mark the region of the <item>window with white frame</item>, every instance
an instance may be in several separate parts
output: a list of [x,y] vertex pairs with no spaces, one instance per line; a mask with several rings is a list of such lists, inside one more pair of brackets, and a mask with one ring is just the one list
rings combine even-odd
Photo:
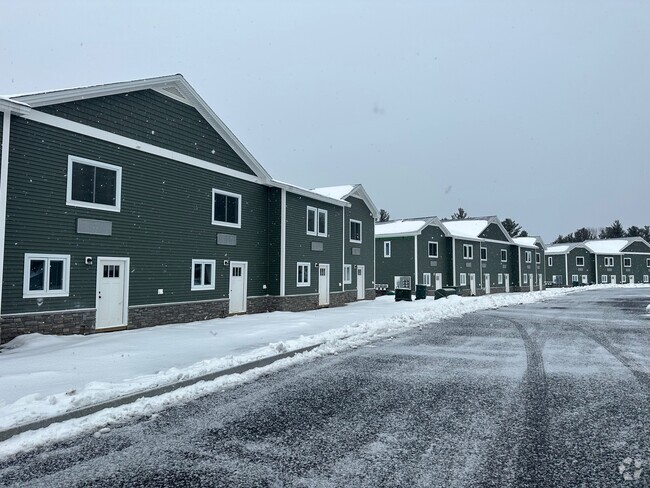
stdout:
[[622,275],[621,278],[621,283],[626,283],[627,281],[627,277],[626,275]]
[[215,290],[215,278],[216,260],[210,260],[192,259],[192,272],[191,291],[206,290]]
[[525,258],[525,262],[527,263],[531,263],[532,261],[532,251],[526,251],[524,252]]
[[460,285],[462,286],[466,286],[467,282],[466,275],[466,273],[460,273]]
[[386,241],[383,243],[384,257],[391,257],[391,241]]
[[310,286],[310,271],[311,267],[310,263],[304,262],[297,262],[297,287],[305,287]]
[[68,160],[67,189],[66,200],[67,205],[97,209],[120,212],[121,203],[121,183],[122,167],[69,155]]
[[241,228],[241,195],[217,189],[213,189],[212,224],[228,227]]
[[628,268],[631,267],[631,258],[627,257],[628,258],[623,258],[623,266]]
[[604,266],[607,267],[613,267],[614,265],[614,258],[612,257],[604,257]]
[[584,265],[584,257],[582,256],[577,256],[576,259],[576,266],[581,267],[585,266]]
[[350,219],[350,242],[361,243],[362,241],[362,222],[360,221]]
[[26,253],[24,259],[24,271],[23,298],[56,297],[63,297],[69,295],[69,287],[70,255],[38,254]]
[[541,264],[541,255],[540,253],[536,253],[536,264]]
[[577,274],[576,275],[572,275],[572,282],[578,282],[579,280],[579,278]]
[[528,282],[528,274],[523,274],[523,284],[527,284]]
[[316,236],[327,237],[327,210],[307,206],[306,231],[307,234]]
[[601,275],[601,283],[608,283],[608,276],[606,275]]
[[507,262],[508,260],[508,253],[506,249],[501,249],[501,262]]
[[473,245],[467,244],[463,244],[463,255],[464,259],[473,259]]
[[650,258],[647,258],[646,261],[647,268],[648,266],[650,269]]
[[437,258],[438,256],[438,242],[433,241],[429,241],[428,244],[428,256],[433,258]]
[[487,248],[483,247],[481,247],[480,250],[480,257],[481,261],[487,261]]
[[327,237],[327,218],[328,214],[327,210],[318,209],[318,223],[317,228],[318,236]]
[[649,281],[649,275],[643,275],[643,281],[644,283],[648,283]]
[[431,286],[431,273],[423,273],[423,282],[422,284],[427,286]]
[[548,257],[547,259],[548,265],[549,267],[553,266],[553,257]]
[[316,224],[317,218],[317,209],[313,207],[307,207],[306,226],[306,233],[309,235],[317,235],[317,228]]
[[499,285],[503,284],[503,275],[502,273],[498,273],[497,278],[497,282]]
[[343,274],[344,274],[343,281],[344,279],[344,284],[351,284],[352,282],[352,265],[348,264],[344,265]]

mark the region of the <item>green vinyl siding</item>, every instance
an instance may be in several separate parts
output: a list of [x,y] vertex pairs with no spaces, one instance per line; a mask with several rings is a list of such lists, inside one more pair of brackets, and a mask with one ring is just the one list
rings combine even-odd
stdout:
[[[357,283],[357,274],[354,267],[356,265],[361,265],[365,266],[365,280],[364,289],[374,288],[374,219],[369,208],[363,200],[355,197],[348,197],[347,200],[352,206],[345,208],[346,223],[345,226],[345,264],[352,264],[352,283],[344,285],[346,290],[356,289]],[[362,230],[361,243],[355,242],[350,242],[350,219],[362,222]],[[360,255],[352,254],[355,248],[360,249]]]
[[234,151],[195,108],[152,90],[142,90],[121,94],[94,98],[41,107],[37,110],[56,116],[197,158],[252,175],[253,171]]
[[510,252],[509,257],[510,263],[510,275],[509,277],[511,286],[521,286],[521,278],[519,268],[520,261],[523,261],[523,255],[520,255],[520,247],[516,245],[510,245]]
[[[538,250],[537,248],[520,247],[520,253],[521,269],[522,277],[520,277],[520,286],[521,286],[527,289],[530,287],[530,282],[523,282],[523,274],[533,275],[533,285],[537,284],[538,271],[537,270],[538,268],[535,259],[536,259],[535,255]],[[525,257],[526,252],[531,252],[531,262],[527,263]]]
[[[330,292],[342,291],[343,271],[343,253],[342,249],[343,237],[343,211],[342,207],[296,194],[286,191],[286,251],[285,274],[285,295],[312,294],[318,293],[318,274],[314,264],[318,263],[329,264],[330,270]],[[327,237],[307,235],[306,230],[307,206],[327,210]],[[297,262],[310,262],[310,286],[297,287]],[[312,251],[312,242],[322,243],[323,251]]]
[[[3,313],[31,312],[95,307],[96,265],[98,256],[130,258],[129,306],[222,298],[228,298],[229,270],[223,260],[248,261],[248,296],[265,295],[268,276],[268,189],[262,186],[34,122],[17,118],[12,121],[12,150],[10,155],[7,212],[7,234],[5,278],[3,285]],[[66,205],[67,164],[69,154],[122,167],[122,195],[120,213]],[[71,258],[70,291],[68,298],[22,299],[24,253],[70,254]],[[242,228],[228,228],[211,224],[212,188],[242,194]],[[191,259],[216,259],[216,290],[190,291]],[[76,234],[77,218],[112,221],[112,236]],[[237,246],[216,245],[217,233],[236,235]],[[84,264],[85,256],[94,258],[92,266]]]
[[[553,282],[553,276],[561,276],[563,281],[562,283],[557,283],[564,285],[570,284],[570,278],[571,277],[567,278],[566,273],[566,255],[562,254],[552,254],[547,256],[546,254],[544,262],[546,277],[548,282]],[[552,264],[550,267],[548,264],[548,258],[552,258]]]
[[267,292],[271,295],[280,295],[280,274],[281,252],[281,212],[282,190],[277,188],[269,188],[268,223],[269,240],[268,247],[269,271],[269,282],[267,286]]
[[[385,237],[375,239],[376,265],[376,284],[387,284],[389,290],[394,290],[394,276],[410,276],[412,288],[414,289],[415,283],[414,269],[415,265],[414,256],[415,250],[413,236],[407,236],[405,237]],[[391,257],[384,257],[383,246],[386,241],[391,241]]]
[[[468,241],[463,239],[455,238],[456,271],[456,286],[460,286],[460,273],[467,273],[467,278],[466,285],[462,288],[469,290],[470,288],[470,283],[469,274],[475,273],[476,277],[476,285],[478,289],[481,280],[480,253],[480,243],[475,241]],[[465,244],[473,246],[473,259],[464,259],[463,246]]]
[[[570,251],[567,256],[568,262],[568,285],[572,284],[572,275],[578,275],[578,281],[582,284],[582,275],[587,275],[588,283],[595,283],[595,260],[593,255],[585,248],[576,247]],[[576,257],[584,257],[584,266],[577,266],[576,261]]]
[[[491,289],[503,287],[506,285],[502,284],[498,284],[498,274],[509,274],[512,258],[509,243],[505,242],[502,244],[491,242],[482,242],[481,247],[487,248],[487,261],[481,261],[481,276],[479,281],[485,289],[485,274],[489,274]],[[501,251],[502,249],[506,250],[508,257],[507,262],[501,262]]]
[[508,242],[508,238],[497,224],[493,223],[489,224],[479,236],[480,238],[485,239],[499,240],[500,241]]
[[623,252],[626,253],[636,252],[647,253],[650,255],[650,244],[645,242],[637,241],[630,244],[623,249]]
[[[423,273],[431,273],[431,289],[435,289],[435,273],[442,273],[442,286],[451,286],[453,282],[453,275],[451,271],[451,258],[448,258],[449,253],[447,239],[443,231],[438,226],[430,225],[423,229],[421,233],[418,237],[418,275],[417,284],[423,284]],[[429,257],[429,253],[428,246],[429,242],[438,242],[438,257]]]

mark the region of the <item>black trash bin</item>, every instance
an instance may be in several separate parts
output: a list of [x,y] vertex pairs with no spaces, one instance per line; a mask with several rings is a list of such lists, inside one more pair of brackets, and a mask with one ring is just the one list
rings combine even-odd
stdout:
[[458,293],[458,289],[453,287],[446,287],[435,290],[434,297],[434,299],[446,298],[451,295],[457,295]]
[[418,300],[422,299],[426,299],[427,293],[427,285],[416,285],[415,299]]
[[397,288],[395,290],[395,301],[411,301],[412,299],[411,294],[411,290],[409,289]]

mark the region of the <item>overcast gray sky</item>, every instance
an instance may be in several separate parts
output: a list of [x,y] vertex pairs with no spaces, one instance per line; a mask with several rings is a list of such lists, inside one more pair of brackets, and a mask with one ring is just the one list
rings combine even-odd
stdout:
[[363,183],[378,207],[387,209],[393,218],[433,215],[447,217],[461,205],[472,216],[495,214],[516,219],[530,234],[539,234],[548,242],[581,226],[604,226],[619,218],[625,226],[650,224],[650,2],[644,1],[472,1],[462,0],[414,2],[364,1],[131,1],[127,2],[0,0],[0,60],[0,95],[129,80],[181,72],[274,178],[307,187]]

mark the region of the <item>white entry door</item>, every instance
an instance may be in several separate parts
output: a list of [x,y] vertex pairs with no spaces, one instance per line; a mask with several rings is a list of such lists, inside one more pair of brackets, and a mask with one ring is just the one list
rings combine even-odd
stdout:
[[634,275],[629,275],[629,282],[630,284],[634,284],[635,283],[635,279]]
[[538,274],[538,288],[541,292],[543,289],[543,276],[542,274]]
[[470,284],[470,294],[473,296],[477,295],[476,294],[476,276],[474,273],[470,273],[472,274],[469,274]]
[[610,280],[612,284],[616,284],[617,282],[616,275],[611,275],[610,278]]
[[247,282],[247,262],[230,261],[230,267],[229,290],[229,313],[233,314],[246,312]]
[[486,294],[490,294],[490,274],[486,273],[484,274],[485,292]]
[[442,282],[442,273],[435,273],[435,289],[438,290],[442,288],[443,287]]
[[504,274],[505,292],[508,293],[510,292],[510,287],[509,274]]
[[319,306],[329,305],[329,264],[319,264]]
[[365,266],[361,265],[357,265],[357,284],[356,282],[357,290],[357,300],[361,300],[365,299]]
[[97,267],[96,328],[98,330],[124,326],[127,325],[128,309],[128,280],[129,258],[97,257]]
[[529,274],[528,278],[529,280],[529,287],[531,292],[534,291],[534,276],[533,274]]
[[586,285],[588,284],[588,275],[582,275],[582,283]]

